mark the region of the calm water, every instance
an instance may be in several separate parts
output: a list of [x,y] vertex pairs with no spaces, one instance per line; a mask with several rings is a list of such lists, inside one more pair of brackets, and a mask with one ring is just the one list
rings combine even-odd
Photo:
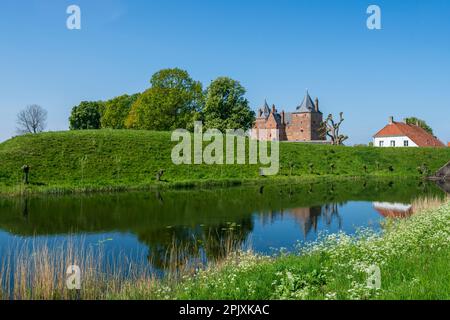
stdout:
[[360,227],[380,230],[380,222],[387,216],[403,217],[412,214],[411,204],[417,197],[444,195],[435,185],[416,181],[364,181],[349,183],[319,183],[300,185],[270,186],[218,190],[149,192],[72,196],[0,199],[0,260],[20,246],[31,246],[30,242],[45,242],[55,247],[70,238],[79,247],[101,247],[104,255],[114,263],[145,261],[155,270],[161,272],[165,269],[168,252],[175,242],[183,255],[204,261],[220,258],[228,239],[232,237],[233,241],[244,247],[250,246],[256,251],[269,254],[281,248],[293,249],[294,245],[314,240],[322,232],[334,233],[342,231],[353,235]]

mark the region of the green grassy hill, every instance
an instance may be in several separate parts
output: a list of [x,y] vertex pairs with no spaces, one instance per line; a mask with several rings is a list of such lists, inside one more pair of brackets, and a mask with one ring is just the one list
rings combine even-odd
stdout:
[[[282,143],[280,149],[281,170],[277,177],[259,177],[259,165],[173,165],[171,159],[171,151],[175,143],[170,142],[170,133],[126,130],[98,130],[96,131],[78,131],[47,133],[17,137],[0,144],[0,193],[19,193],[25,190],[22,181],[21,167],[25,164],[31,165],[30,178],[30,185],[25,189],[33,191],[60,192],[65,191],[121,190],[135,188],[145,188],[159,184],[174,187],[181,187],[218,184],[222,185],[239,184],[244,182],[292,178],[305,180],[320,177],[368,176],[395,177],[403,176],[414,177],[421,177],[417,168],[424,164],[433,172],[450,160],[450,148],[435,149],[427,148],[384,149],[365,147],[340,147]],[[165,169],[164,182],[157,183],[155,178],[156,172],[161,169]]]

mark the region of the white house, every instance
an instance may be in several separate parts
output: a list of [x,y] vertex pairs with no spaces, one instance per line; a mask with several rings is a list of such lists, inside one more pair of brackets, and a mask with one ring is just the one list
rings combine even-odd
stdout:
[[374,146],[377,147],[445,147],[445,145],[435,137],[417,125],[413,125],[394,121],[393,117],[389,117],[389,124],[379,131],[374,137]]

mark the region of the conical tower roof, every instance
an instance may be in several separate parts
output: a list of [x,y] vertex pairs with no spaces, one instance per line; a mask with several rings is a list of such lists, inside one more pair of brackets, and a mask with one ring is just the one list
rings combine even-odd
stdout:
[[307,113],[314,112],[315,110],[315,105],[313,101],[310,96],[308,91],[306,91],[306,94],[303,101],[297,108],[297,112]]
[[267,100],[265,100],[264,105],[261,110],[263,111],[263,115],[267,118],[270,114],[271,110],[270,112],[270,108],[267,102]]

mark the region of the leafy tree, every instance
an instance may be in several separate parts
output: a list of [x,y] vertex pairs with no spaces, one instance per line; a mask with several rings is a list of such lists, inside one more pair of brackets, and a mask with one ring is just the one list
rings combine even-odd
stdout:
[[255,113],[250,109],[248,100],[244,96],[246,92],[245,88],[237,81],[226,77],[219,77],[211,83],[207,90],[205,105],[203,112],[204,123],[206,128],[213,128],[221,130],[223,133],[227,129],[240,129],[247,130],[251,128],[255,120]]
[[131,111],[126,121],[126,126],[130,128],[163,131],[181,128],[193,128],[193,122],[196,118],[201,110],[203,102],[203,93],[201,83],[193,80],[186,71],[177,68],[173,69],[164,69],[154,74],[151,79],[151,88],[142,93],[132,106]]
[[23,134],[30,133],[35,134],[41,132],[45,129],[47,116],[47,111],[38,105],[29,105],[17,115],[17,123],[18,127],[17,130],[19,134]]
[[104,103],[100,101],[96,102],[91,102],[83,101],[77,106],[73,107],[69,120],[70,124],[70,130],[100,129],[101,125],[101,117],[104,110]]
[[124,95],[117,97],[105,102],[105,106],[103,114],[101,118],[101,128],[124,129],[125,127],[125,122],[130,112],[132,104],[136,101],[140,94],[136,94],[134,95]]
[[415,117],[410,117],[405,119],[406,123],[412,125],[417,125],[429,133],[433,135],[433,129],[423,120],[419,119]]

